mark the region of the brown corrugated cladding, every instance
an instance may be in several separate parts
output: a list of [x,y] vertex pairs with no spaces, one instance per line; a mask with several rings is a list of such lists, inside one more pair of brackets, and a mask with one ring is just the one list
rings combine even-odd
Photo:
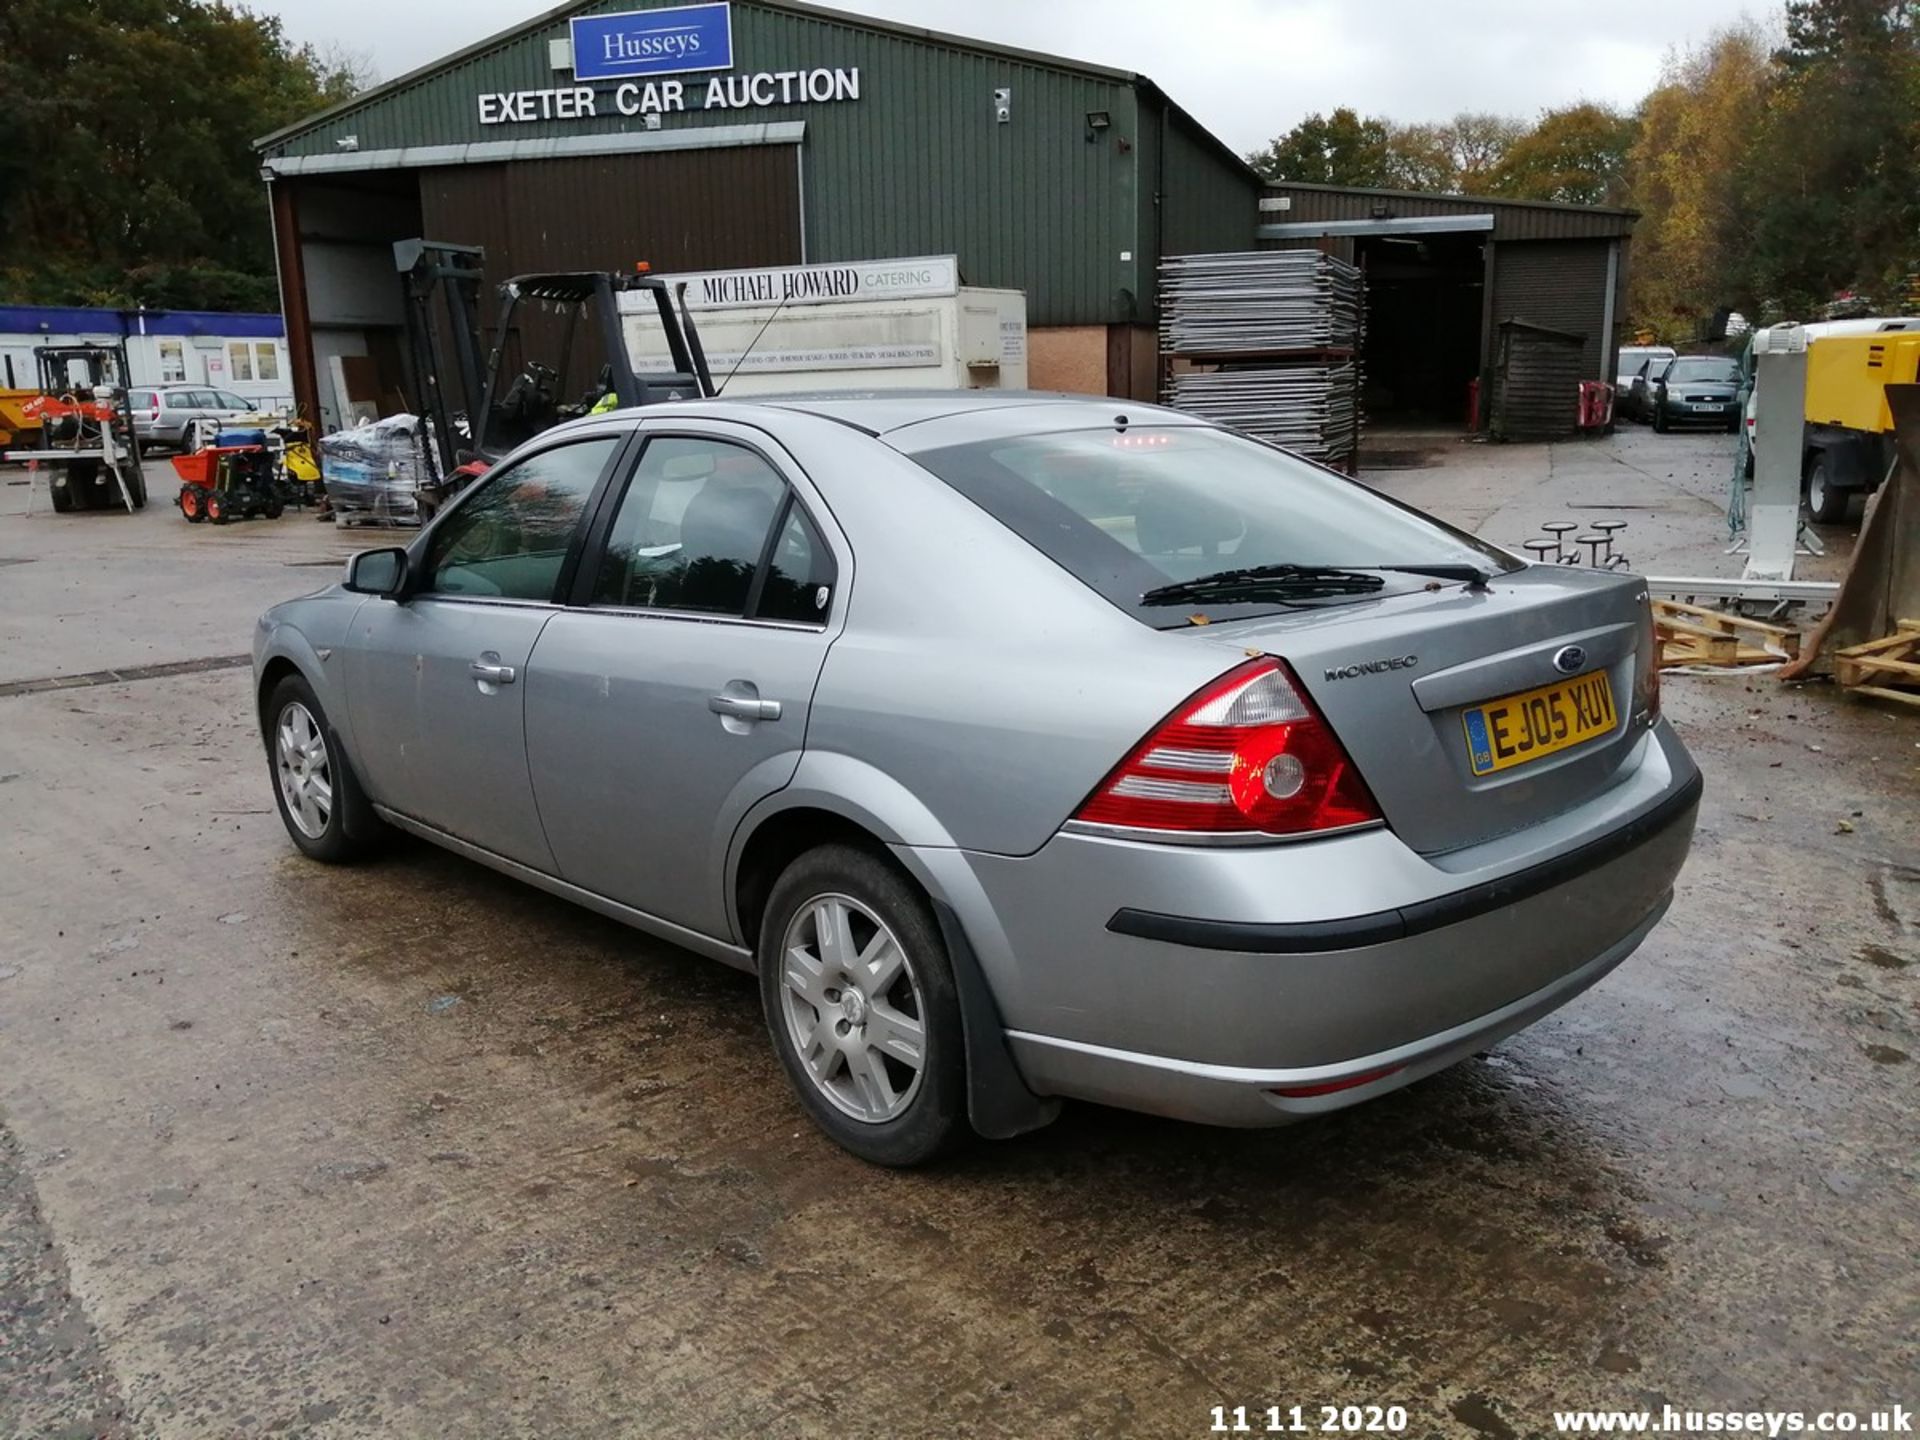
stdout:
[[1495,219],[1491,237],[1495,242],[1608,238],[1629,236],[1637,215],[1625,210],[1500,199],[1496,197],[1440,195],[1295,184],[1268,185],[1265,195],[1291,199],[1288,210],[1262,213],[1263,223],[1287,223],[1492,213]]
[[1517,242],[1495,246],[1493,320],[1496,325],[1514,319],[1581,337],[1583,378],[1611,379],[1612,337],[1605,334],[1605,305],[1610,246],[1602,240],[1576,240]]
[[791,144],[440,167],[420,172],[422,209],[427,234],[485,247],[489,273],[499,279],[534,271],[628,268],[642,260],[663,271],[798,263],[801,249],[796,153]]

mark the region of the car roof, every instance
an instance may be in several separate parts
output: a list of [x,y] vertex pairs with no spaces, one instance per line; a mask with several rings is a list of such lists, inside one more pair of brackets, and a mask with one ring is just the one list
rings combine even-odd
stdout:
[[675,413],[699,413],[718,417],[751,409],[774,409],[820,416],[878,437],[931,421],[995,411],[1049,409],[1062,424],[1087,423],[1109,424],[1122,411],[1131,417],[1162,416],[1190,420],[1153,404],[1058,392],[987,390],[881,390],[861,392],[815,392],[674,403]]

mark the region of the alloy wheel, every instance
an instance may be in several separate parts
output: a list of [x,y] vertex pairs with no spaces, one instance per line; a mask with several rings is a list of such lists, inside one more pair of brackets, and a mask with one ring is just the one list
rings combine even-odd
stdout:
[[333,809],[333,784],[325,738],[309,709],[296,700],[283,707],[276,726],[275,759],[277,777],[288,817],[304,836],[317,841],[324,835]]
[[842,893],[819,895],[801,905],[788,925],[783,944],[782,1010],[785,1025],[807,1075],[817,1091],[842,1112],[863,1123],[878,1124],[900,1117],[918,1094],[925,1067],[925,1005],[910,959],[889,926],[866,905]]

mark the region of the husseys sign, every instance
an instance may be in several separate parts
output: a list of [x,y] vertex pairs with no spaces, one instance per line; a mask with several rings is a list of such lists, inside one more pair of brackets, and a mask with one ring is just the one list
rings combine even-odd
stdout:
[[573,17],[567,44],[573,76],[574,85],[478,95],[479,121],[485,125],[685,112],[691,110],[733,110],[860,99],[859,68],[825,68],[714,74],[735,69],[730,4],[710,3],[663,9]]

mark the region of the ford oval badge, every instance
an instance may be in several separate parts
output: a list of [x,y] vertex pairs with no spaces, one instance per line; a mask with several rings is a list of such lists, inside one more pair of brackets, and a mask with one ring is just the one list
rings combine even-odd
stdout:
[[1572,675],[1583,669],[1587,661],[1587,654],[1583,647],[1578,645],[1569,645],[1560,649],[1553,657],[1553,665],[1563,674]]

